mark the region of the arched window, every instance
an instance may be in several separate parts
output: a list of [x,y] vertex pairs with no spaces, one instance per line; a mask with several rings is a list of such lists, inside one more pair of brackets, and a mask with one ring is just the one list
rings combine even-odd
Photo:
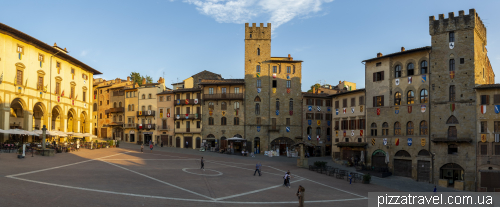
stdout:
[[377,127],[376,123],[372,123],[371,126],[371,136],[377,136]]
[[113,103],[113,108],[116,108],[117,106],[116,102]]
[[145,99],[146,97],[144,93],[142,96],[142,99]]
[[148,98],[151,99],[152,99],[152,94],[148,94]]
[[401,126],[400,122],[395,122],[394,127],[394,135],[401,135]]
[[150,104],[148,107],[148,110],[152,110],[152,106]]
[[430,156],[430,155],[429,151],[428,151],[424,149],[422,150],[420,150],[418,154],[418,156]]
[[425,60],[421,62],[421,74],[426,74],[427,72],[428,65],[427,64],[427,60],[426,62]]
[[459,123],[456,117],[452,115],[451,115],[447,121],[446,124],[459,124]]
[[254,100],[254,102],[261,102],[261,100],[259,96],[256,96]]
[[122,107],[122,102],[119,102],[119,107]]
[[128,111],[131,111],[131,105],[129,103],[128,107]]
[[135,111],[135,104],[132,104],[132,111]]
[[414,67],[413,63],[409,63],[407,66],[407,76],[415,75],[414,74]]
[[289,105],[289,111],[293,111],[293,100],[294,99],[290,98]]
[[311,135],[312,131],[312,127],[309,126],[307,129],[307,134],[310,135]]
[[412,91],[408,91],[407,94],[407,104],[414,104],[414,92]]
[[145,106],[142,106],[142,111],[145,111],[146,110]]
[[240,108],[240,103],[238,102],[234,102],[234,109],[236,110]]
[[397,78],[401,77],[401,67],[402,66],[398,65],[396,66],[395,67],[395,78]]
[[208,104],[209,108],[209,110],[214,110],[214,103],[213,102],[209,102]]
[[226,125],[227,123],[227,118],[226,117],[222,117],[221,120],[221,125]]
[[232,124],[236,125],[239,125],[239,117],[234,117],[234,123]]
[[260,55],[260,48],[257,48],[257,55]]
[[321,129],[322,128],[318,127],[316,129],[316,135],[321,135]]
[[123,121],[122,120],[122,115],[119,115],[119,122]]
[[260,114],[260,105],[261,104],[257,103],[255,105],[255,114],[258,115]]
[[413,122],[409,121],[407,124],[407,135],[413,135],[414,133],[414,126]]
[[428,135],[428,126],[426,121],[424,120],[420,122],[420,135]]
[[454,59],[450,59],[449,62],[449,71],[455,71],[455,60]]
[[388,135],[389,127],[387,122],[384,122],[382,126],[382,135]]
[[257,65],[256,68],[256,72],[258,73],[262,72],[261,71],[260,65]]
[[426,89],[422,89],[420,93],[420,103],[428,103],[428,91]]
[[227,110],[227,106],[226,102],[222,102],[221,105],[221,110]]
[[394,105],[401,105],[401,94],[400,92],[396,92],[394,96]]
[[93,106],[93,111],[97,111],[97,103],[94,103]]
[[411,157],[411,156],[407,151],[403,150],[399,150],[395,155],[397,157]]
[[214,125],[214,118],[213,117],[209,117],[208,122],[209,120],[209,125]]

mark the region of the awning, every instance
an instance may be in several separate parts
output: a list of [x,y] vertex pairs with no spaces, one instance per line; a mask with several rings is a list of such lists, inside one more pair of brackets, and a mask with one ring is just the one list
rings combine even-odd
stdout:
[[341,142],[336,144],[338,148],[339,147],[364,147],[368,144],[365,142]]
[[225,139],[230,141],[241,140],[239,141],[244,140],[246,139],[236,137]]
[[315,145],[305,142],[300,142],[298,143],[297,143],[293,145],[292,146],[292,147],[296,146],[303,145],[310,147],[314,147]]

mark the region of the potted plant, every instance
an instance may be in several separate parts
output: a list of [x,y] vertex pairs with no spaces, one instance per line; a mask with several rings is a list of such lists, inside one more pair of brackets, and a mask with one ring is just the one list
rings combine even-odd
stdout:
[[117,141],[116,147],[118,148],[119,147],[119,143],[121,142]]
[[363,182],[361,183],[365,184],[369,184],[371,179],[371,175],[368,173],[366,174],[364,174],[363,177]]

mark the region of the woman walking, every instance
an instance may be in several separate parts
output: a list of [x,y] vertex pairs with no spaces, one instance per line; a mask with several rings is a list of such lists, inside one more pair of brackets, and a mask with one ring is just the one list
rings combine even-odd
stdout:
[[289,176],[288,172],[284,175],[283,180],[284,178],[284,182],[283,186],[286,187],[288,186],[287,181],[288,183]]
[[149,142],[150,148],[151,153],[153,149],[153,145],[151,139]]
[[287,180],[287,184],[290,189],[291,187],[290,183],[291,175],[291,174],[289,170],[288,169],[287,175],[288,173]]
[[299,207],[303,207],[304,205],[304,190],[305,192],[304,186],[303,188],[300,184],[299,186],[296,196],[297,194],[297,196],[299,200]]

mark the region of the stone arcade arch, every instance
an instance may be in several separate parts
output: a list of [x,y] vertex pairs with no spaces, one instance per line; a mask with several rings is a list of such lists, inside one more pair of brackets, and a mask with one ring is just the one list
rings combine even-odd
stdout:
[[397,176],[412,177],[412,161],[411,156],[407,151],[403,150],[399,150],[395,155],[394,160],[394,175]]
[[67,117],[67,131],[65,132],[76,132],[78,128],[77,125],[78,122],[75,110],[71,108],[72,109],[68,110]]
[[19,129],[31,130],[28,122],[32,120],[27,119],[30,114],[29,113],[26,102],[23,99],[19,98],[14,98],[10,104],[9,128],[12,129],[16,128]]
[[64,119],[63,118],[62,108],[60,106],[56,105],[57,106],[54,106],[51,112],[51,123],[50,130],[55,130],[60,131],[62,130],[64,125],[63,122]]
[[46,112],[46,108],[45,106],[42,102],[38,102],[34,105],[33,110],[33,125],[32,125],[34,130],[39,130],[44,127],[43,126],[43,125],[47,125],[48,122],[47,121],[48,117]]

